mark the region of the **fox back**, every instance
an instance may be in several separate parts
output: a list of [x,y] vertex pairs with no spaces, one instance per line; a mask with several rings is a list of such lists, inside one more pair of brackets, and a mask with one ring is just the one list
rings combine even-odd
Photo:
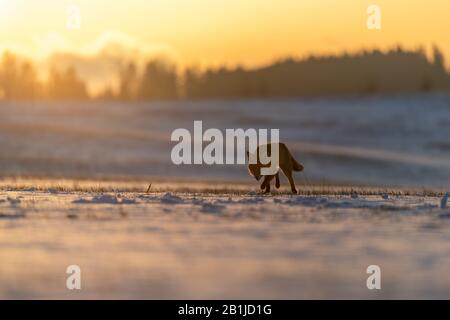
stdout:
[[[260,180],[261,176],[261,168],[270,166],[270,163],[266,164],[262,164],[259,157],[259,152],[262,147],[267,148],[267,155],[270,157],[271,155],[272,148],[279,148],[279,167],[286,175],[295,171],[300,171],[304,170],[303,165],[296,161],[285,144],[283,143],[275,143],[273,144],[269,144],[258,147],[255,152],[256,154],[257,163],[248,165],[248,169],[250,174],[258,180]],[[248,152],[246,157],[250,158],[250,154]],[[266,152],[266,150],[262,151]]]

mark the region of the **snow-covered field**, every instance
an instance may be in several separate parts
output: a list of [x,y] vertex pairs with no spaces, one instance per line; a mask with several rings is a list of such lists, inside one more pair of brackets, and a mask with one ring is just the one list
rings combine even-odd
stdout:
[[0,175],[85,178],[124,177],[139,179],[148,177],[181,179],[249,181],[246,167],[237,165],[191,166],[175,166],[170,159],[171,149],[176,143],[170,141],[172,130],[183,128],[193,131],[193,120],[202,120],[204,129],[215,128],[223,130],[227,128],[280,128],[280,139],[287,144],[295,157],[305,165],[305,172],[309,179],[316,182],[419,187],[450,187],[450,94],[436,94],[431,95],[327,99],[258,100],[254,101],[191,101],[140,103],[80,103],[40,102],[0,103]]
[[[356,189],[349,195],[340,188],[325,190],[323,195],[289,195],[284,193],[262,196],[252,185],[169,184],[157,183],[146,193],[146,185],[129,183],[66,182],[46,181],[3,181],[0,187],[0,298],[287,298],[450,298],[450,209],[441,209],[439,196],[404,195],[399,191]],[[66,290],[66,267],[77,264],[81,269],[82,289]],[[381,268],[381,290],[368,290],[366,286],[366,267],[378,264]]]
[[[191,101],[140,103],[42,103],[24,102],[0,103],[0,298],[377,298],[450,298],[450,208],[440,208],[440,198],[450,189],[450,94],[428,95],[358,98],[245,101]],[[172,130],[179,128],[192,130],[193,120],[202,120],[205,128],[278,128],[282,139],[305,168],[305,172],[294,176],[301,195],[292,196],[286,192],[263,196],[243,165],[201,166],[175,166],[170,159]],[[77,264],[82,270],[82,290],[66,290],[66,267]],[[381,266],[382,289],[370,291],[366,286],[368,265]],[[282,177],[282,187],[287,188],[286,178]]]

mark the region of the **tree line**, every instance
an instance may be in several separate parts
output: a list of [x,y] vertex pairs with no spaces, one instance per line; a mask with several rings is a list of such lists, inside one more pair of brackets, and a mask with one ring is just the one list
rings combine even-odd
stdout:
[[0,65],[0,98],[4,100],[25,100],[48,99],[88,99],[87,86],[78,76],[74,68],[70,67],[63,71],[58,71],[55,69],[50,70],[48,78],[45,82],[41,81],[34,65],[30,62],[21,60],[11,53],[7,52],[3,54]]
[[234,68],[211,68],[201,71],[190,67],[180,74],[176,65],[165,59],[150,59],[141,71],[133,62],[126,63],[118,73],[119,83],[117,88],[107,88],[100,95],[93,97],[89,95],[87,83],[81,79],[73,66],[63,70],[50,69],[47,79],[42,81],[31,61],[20,61],[12,53],[3,53],[0,65],[0,98],[4,100],[74,100],[95,99],[128,101],[151,100],[272,98],[291,97],[378,94],[410,92],[444,91],[450,89],[450,74],[446,71],[444,57],[441,51],[435,46],[431,59],[427,58],[423,49],[411,51],[398,47],[385,52],[377,50],[365,51],[355,54],[343,54],[336,56],[312,56],[302,59],[285,59],[264,67],[254,69]]

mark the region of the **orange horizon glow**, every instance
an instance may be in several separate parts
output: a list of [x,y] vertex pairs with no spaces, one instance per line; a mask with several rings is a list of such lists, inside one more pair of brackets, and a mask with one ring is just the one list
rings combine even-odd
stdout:
[[[449,19],[450,3],[439,0],[378,1],[354,0],[338,1],[328,0],[305,0],[301,1],[285,0],[141,0],[116,1],[102,0],[42,0],[38,1],[20,0],[0,0],[0,37],[2,41],[2,49],[16,50],[37,57],[56,51],[66,51],[83,52],[88,51],[106,34],[119,34],[132,40],[138,48],[163,48],[173,51],[185,64],[237,64],[252,65],[264,63],[283,56],[302,56],[312,53],[336,53],[373,47],[384,48],[400,44],[410,48],[435,44],[442,48],[446,57],[450,57]],[[372,3],[378,4],[382,11],[382,28],[379,32],[366,29],[367,7]],[[81,30],[70,30],[66,29],[67,7],[72,3],[81,8]]]
[[[337,54],[375,48],[385,50],[400,45],[407,49],[425,48],[428,53],[433,45],[437,45],[443,52],[446,59],[446,65],[450,70],[450,39],[447,34],[450,29],[450,2],[439,0],[347,0],[343,1],[327,0],[131,0],[124,1],[95,0],[0,0],[0,51],[8,50],[39,62],[43,61],[54,53],[62,52],[94,59],[122,55],[125,59],[142,60],[154,54],[167,54],[181,66],[229,66],[258,67],[286,57],[300,58],[312,54]],[[382,30],[368,30],[366,26],[368,15],[366,11],[370,4],[379,4],[382,14]],[[81,29],[70,30],[65,26],[68,18],[67,7],[73,4],[81,9]]]

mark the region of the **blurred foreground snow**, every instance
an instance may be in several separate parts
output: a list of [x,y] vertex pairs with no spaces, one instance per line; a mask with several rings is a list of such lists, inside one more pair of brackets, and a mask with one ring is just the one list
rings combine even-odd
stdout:
[[[91,298],[290,298],[450,298],[450,211],[440,209],[440,197],[384,196],[300,196],[278,195],[274,196],[168,192],[142,193],[107,193],[63,192],[54,189],[50,192],[30,191],[0,191],[0,298],[62,298],[66,299]],[[70,265],[80,265],[82,274],[82,290],[66,290],[66,268]],[[373,264],[381,266],[382,291],[366,289],[366,268]]]

